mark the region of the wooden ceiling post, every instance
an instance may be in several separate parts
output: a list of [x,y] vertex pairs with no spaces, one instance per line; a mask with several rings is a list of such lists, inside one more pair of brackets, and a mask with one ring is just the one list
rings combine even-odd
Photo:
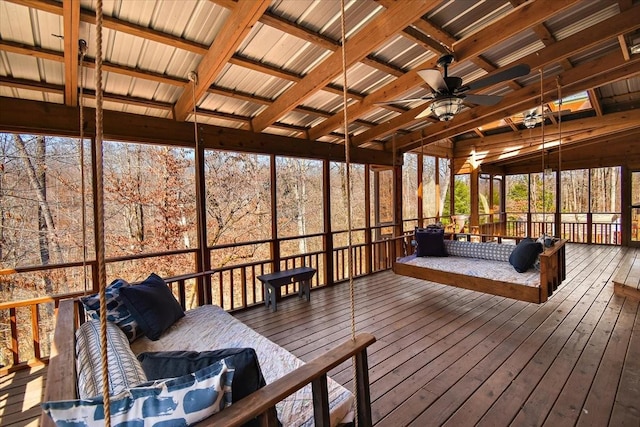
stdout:
[[64,34],[63,38],[64,50],[65,102],[66,105],[75,107],[78,103],[79,47],[80,0],[63,0],[63,20]]
[[424,155],[420,152],[417,156],[417,174],[416,178],[417,182],[417,192],[415,201],[417,204],[417,208],[418,226],[423,228],[423,219],[424,215],[423,206],[423,171]]
[[474,165],[471,171],[470,176],[470,209],[469,228],[472,233],[476,233],[479,232],[479,180],[480,175],[478,167]]
[[323,187],[322,189],[323,211],[323,221],[324,223],[323,232],[324,270],[324,280],[326,285],[330,286],[334,284],[334,261],[333,254],[334,248],[333,243],[331,206],[330,199],[331,194],[330,161],[324,159],[323,163],[322,176]]

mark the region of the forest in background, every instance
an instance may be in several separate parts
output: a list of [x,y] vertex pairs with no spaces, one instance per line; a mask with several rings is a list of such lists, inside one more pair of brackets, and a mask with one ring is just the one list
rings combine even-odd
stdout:
[[[47,265],[95,259],[90,141],[81,146],[79,139],[0,133],[0,268]],[[105,142],[103,150],[104,166],[105,249],[107,258],[197,248],[194,150],[133,143]],[[271,156],[208,150],[205,154],[205,198],[208,246],[224,248],[211,250],[212,268],[270,259],[269,243],[251,243],[272,239]],[[292,238],[281,242],[281,257],[323,250],[322,236],[295,238],[326,232],[323,217],[323,161],[275,156],[275,176],[278,238]],[[582,221],[587,212],[602,213],[603,220],[614,221],[620,210],[620,167],[562,172],[562,212],[566,212],[567,220]],[[423,170],[423,210],[425,218],[470,213],[469,175],[456,175],[454,183],[455,212],[451,212],[449,197],[451,174],[448,159],[440,159],[437,172],[435,158],[425,156]],[[82,266],[43,272],[0,276],[0,301],[12,301],[89,289]],[[541,213],[555,211],[555,174],[539,174],[506,176],[507,211],[509,219],[523,219],[527,213],[530,187],[532,212]],[[166,277],[195,271],[195,255],[187,253],[108,263],[107,281],[120,277],[132,282],[143,280],[151,271]],[[347,184],[344,163],[330,162],[331,232],[347,231]],[[379,208],[374,210],[374,178],[371,179],[371,224],[388,225],[393,223],[393,171],[384,169],[378,174]],[[365,174],[369,172],[364,165],[352,165],[350,174],[352,223],[354,229],[365,228]],[[417,219],[417,155],[405,153],[403,171],[403,215],[405,219]],[[499,213],[500,177],[494,177],[493,200],[489,193],[489,176],[481,176],[479,192],[480,214]],[[333,247],[347,246],[347,233],[334,233]],[[354,244],[365,242],[365,231],[361,230],[353,234]],[[8,342],[9,330],[2,330],[2,342]],[[6,312],[0,314],[3,325],[7,325]],[[439,177],[439,193],[435,181],[436,172]]]

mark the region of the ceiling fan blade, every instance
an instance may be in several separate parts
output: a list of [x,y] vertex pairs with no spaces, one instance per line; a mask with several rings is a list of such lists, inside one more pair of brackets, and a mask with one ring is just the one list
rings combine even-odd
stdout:
[[530,73],[530,67],[526,64],[522,64],[500,71],[494,74],[477,80],[460,88],[458,92],[478,89],[496,84],[503,81],[514,79],[514,78],[524,76]]
[[432,113],[432,109],[430,105],[429,107],[424,110],[415,117],[415,119],[418,119],[426,117],[431,115]]
[[481,105],[485,105],[490,106],[497,104],[502,98],[502,96],[492,95],[470,94],[466,94],[468,95],[464,95],[464,102]]
[[384,101],[373,103],[376,105],[391,105],[399,103],[413,102],[424,101],[429,101],[433,99],[433,96],[429,95],[427,95],[427,96],[419,98],[395,99],[397,100]]
[[434,91],[440,93],[448,93],[448,88],[446,83],[439,70],[433,69],[429,69],[425,70],[421,70],[417,72]]

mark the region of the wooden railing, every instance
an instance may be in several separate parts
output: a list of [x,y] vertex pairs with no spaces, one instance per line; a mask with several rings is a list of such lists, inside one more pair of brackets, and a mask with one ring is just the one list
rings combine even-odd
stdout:
[[[0,346],[5,355],[0,359],[6,366],[0,366],[1,373],[46,363],[49,355],[50,340],[53,333],[53,319],[60,300],[85,295],[85,290],[58,295],[0,303]],[[205,301],[231,311],[245,309],[264,302],[263,288],[257,276],[275,271],[273,259],[266,259],[242,264],[230,265],[204,272],[193,273],[164,278],[184,310],[196,307],[199,303],[197,295],[200,287],[204,288]],[[330,255],[321,251],[279,257],[278,268],[282,270],[304,265],[316,268],[318,272],[312,282],[312,289],[348,280],[347,246],[333,247]],[[383,235],[379,241],[373,237],[381,234],[380,230],[390,228],[386,225],[359,230],[370,234],[369,242],[352,245],[354,275],[357,277],[391,268],[392,264],[390,242]],[[196,250],[185,250],[125,256],[107,259],[107,265],[124,262],[187,254],[196,255]],[[3,278],[20,275],[82,267],[82,262],[17,268]],[[92,283],[98,283],[95,261],[85,263],[89,273],[90,293],[94,293]],[[276,244],[289,240],[324,236],[318,234],[310,236],[294,237],[258,242]],[[282,288],[283,298],[297,293],[297,283]],[[332,271],[324,272],[328,255],[332,258]],[[245,242],[238,244],[224,246],[229,248],[256,244],[256,242]],[[208,251],[219,250],[223,246],[210,247]],[[340,231],[332,234],[344,233]]]

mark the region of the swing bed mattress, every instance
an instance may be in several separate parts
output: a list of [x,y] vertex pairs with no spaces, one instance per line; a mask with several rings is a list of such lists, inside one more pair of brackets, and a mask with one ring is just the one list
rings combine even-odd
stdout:
[[[205,351],[226,348],[255,348],[264,378],[268,384],[301,366],[305,363],[286,350],[241,322],[218,306],[206,305],[185,312],[185,316],[163,333],[159,340],[153,342],[146,337],[138,339],[130,345],[136,355],[143,352],[162,351]],[[278,417],[283,426],[314,426],[312,392],[310,383],[276,405]],[[350,421],[354,418],[352,408],[354,400],[353,394],[341,385],[330,378],[327,378],[331,426]]]

